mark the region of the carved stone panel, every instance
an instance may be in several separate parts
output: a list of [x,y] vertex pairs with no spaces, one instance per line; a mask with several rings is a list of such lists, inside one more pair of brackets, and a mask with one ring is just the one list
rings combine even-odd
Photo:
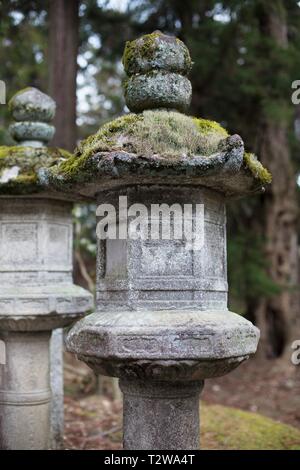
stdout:
[[[135,204],[143,204],[149,214],[143,231],[149,235],[134,239],[129,237],[125,240],[104,240],[99,243],[98,270],[97,294],[98,310],[106,310],[111,308],[124,309],[138,309],[150,308],[155,310],[179,308],[218,309],[226,309],[227,299],[226,251],[226,221],[223,197],[204,188],[183,188],[176,194],[167,187],[127,188],[123,195],[127,196],[128,208]],[[175,204],[184,212],[187,204],[193,209],[188,221],[193,225],[199,240],[203,240],[203,244],[197,246],[186,237],[184,231],[182,238],[174,236],[175,214],[170,210],[170,239],[162,239],[162,220],[151,216],[152,204],[167,204],[170,209]],[[118,215],[118,194],[111,195],[111,201]],[[159,227],[159,239],[153,239],[152,223]],[[105,202],[105,195],[99,195],[98,204]],[[203,207],[203,212],[196,212],[196,205]],[[203,215],[202,225],[198,218]],[[133,218],[128,217],[128,226]]]

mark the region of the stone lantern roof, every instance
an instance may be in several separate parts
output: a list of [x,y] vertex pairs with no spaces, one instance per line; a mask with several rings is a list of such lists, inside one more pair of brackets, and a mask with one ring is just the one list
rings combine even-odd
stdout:
[[[55,102],[50,97],[33,87],[29,87],[20,91],[13,96],[9,103],[9,108],[12,116],[15,121],[9,128],[10,134],[17,143],[15,146],[0,146],[0,196],[17,196],[36,195],[41,194],[45,197],[45,189],[40,183],[38,179],[38,170],[42,167],[46,168],[52,166],[62,158],[67,159],[72,157],[66,150],[55,148],[50,148],[45,145],[52,139],[55,129],[51,122],[54,118],[56,106]],[[52,196],[56,194],[51,190]],[[47,196],[50,196],[48,189]]]
[[99,189],[111,189],[138,182],[147,184],[163,182],[165,184],[199,185],[209,187],[229,197],[239,197],[250,193],[263,191],[265,186],[271,182],[271,176],[254,155],[245,151],[242,138],[237,135],[230,136],[224,128],[216,122],[183,114],[190,104],[192,90],[190,82],[187,77],[192,65],[188,49],[179,39],[168,36],[158,31],[126,44],[123,60],[123,64],[128,77],[124,86],[126,103],[131,112],[104,125],[93,135],[81,142],[73,155],[68,157],[63,156],[58,165],[40,172],[41,181],[59,190],[70,191],[84,197],[94,197]]

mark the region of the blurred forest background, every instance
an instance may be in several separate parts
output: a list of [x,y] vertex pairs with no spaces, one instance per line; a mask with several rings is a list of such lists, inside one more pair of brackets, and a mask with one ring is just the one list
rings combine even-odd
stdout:
[[[193,97],[190,114],[218,121],[231,133],[237,133],[242,136],[248,149],[256,154],[273,175],[273,183],[264,195],[230,203],[228,215],[228,236],[230,303],[232,309],[244,315],[261,328],[260,354],[268,358],[291,357],[291,341],[300,338],[299,250],[298,237],[300,228],[298,215],[300,175],[300,106],[291,104],[292,82],[300,78],[300,2],[295,0],[229,0],[225,1],[203,0],[64,0],[41,1],[27,0],[1,0],[0,5],[0,79],[6,81],[8,99],[17,91],[27,86],[35,86],[52,95],[58,105],[56,119],[57,132],[52,144],[72,150],[78,141],[94,132],[105,122],[127,111],[124,103],[122,90],[123,72],[121,58],[126,41],[158,29],[177,36],[189,46],[194,65],[191,75]],[[94,207],[76,207],[74,211],[76,240],[75,252],[77,281],[93,291],[94,285],[95,232]],[[6,105],[0,107],[0,145],[11,143],[7,131],[9,118]]]

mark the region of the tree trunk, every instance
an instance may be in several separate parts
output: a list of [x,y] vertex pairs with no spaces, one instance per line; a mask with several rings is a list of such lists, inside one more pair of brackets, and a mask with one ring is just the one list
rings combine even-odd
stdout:
[[[296,291],[298,280],[297,208],[296,189],[296,180],[289,152],[288,135],[287,137],[288,124],[284,118],[279,121],[263,114],[258,153],[262,162],[271,172],[273,176],[273,182],[263,199],[263,207],[264,233],[266,241],[266,254],[268,261],[269,273],[274,282],[281,286],[280,294],[261,300],[255,313],[256,321],[261,331],[261,351],[269,357],[279,357],[290,348],[299,314],[299,295]],[[260,27],[262,35],[272,38],[279,47],[287,48],[288,40],[284,6],[282,0],[277,0],[273,2],[260,2],[261,9],[259,13]]]
[[76,144],[77,133],[76,130],[76,90],[77,58],[79,38],[79,18],[78,14],[79,4],[79,0],[51,0],[49,8],[49,90],[50,94],[57,103],[57,108],[55,120],[56,132],[52,144],[72,151]]

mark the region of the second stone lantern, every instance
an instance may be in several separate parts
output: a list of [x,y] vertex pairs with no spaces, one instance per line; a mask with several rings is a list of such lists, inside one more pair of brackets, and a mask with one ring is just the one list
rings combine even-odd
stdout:
[[91,294],[72,282],[72,240],[73,232],[71,199],[63,194],[43,188],[39,182],[37,173],[39,168],[52,165],[68,153],[60,149],[46,147],[55,130],[51,123],[55,113],[55,101],[35,88],[25,88],[10,100],[10,110],[15,122],[10,127],[10,134],[18,144],[11,147],[0,147],[0,338],[5,349],[6,362],[0,366],[0,449],[11,450],[41,450],[50,448],[50,405],[51,401],[49,345],[52,331],[69,325],[82,316],[93,307],[93,298]]
[[[251,323],[227,308],[226,224],[225,199],[261,191],[270,180],[270,176],[253,155],[245,153],[242,139],[237,135],[230,136],[218,123],[186,116],[183,112],[190,105],[191,85],[187,77],[192,64],[188,50],[181,40],[156,32],[126,44],[123,62],[128,79],[125,85],[126,104],[133,112],[105,125],[95,134],[82,143],[73,157],[40,174],[43,183],[82,196],[96,198],[99,234],[105,214],[117,215],[117,230],[107,228],[107,239],[99,236],[97,264],[97,308],[95,313],[78,322],[68,334],[67,347],[97,373],[118,377],[124,396],[124,448],[129,449],[197,449],[199,445],[199,397],[205,379],[223,375],[235,368],[256,351],[260,332]],[[178,237],[178,216],[189,208],[189,215],[182,220],[193,228],[195,238]],[[132,223],[140,227],[139,236],[131,236],[127,228]],[[169,229],[163,234],[163,217],[169,209]],[[153,223],[159,228],[159,236],[153,236]],[[138,224],[133,213],[138,213]]]

